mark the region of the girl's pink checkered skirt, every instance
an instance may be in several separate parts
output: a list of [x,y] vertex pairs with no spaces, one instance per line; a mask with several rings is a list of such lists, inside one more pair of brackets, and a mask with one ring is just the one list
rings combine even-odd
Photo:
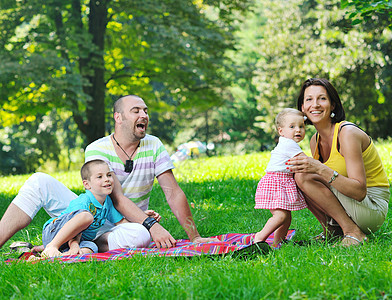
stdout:
[[293,173],[277,172],[267,172],[261,179],[258,184],[255,197],[255,209],[282,209],[292,211],[303,209],[307,207],[303,194],[298,188],[294,179]]

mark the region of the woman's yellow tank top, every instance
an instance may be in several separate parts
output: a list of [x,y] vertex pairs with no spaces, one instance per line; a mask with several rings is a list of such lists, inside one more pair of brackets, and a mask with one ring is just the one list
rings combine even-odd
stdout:
[[[362,155],[366,174],[367,187],[373,187],[375,186],[380,187],[384,186],[389,187],[388,179],[380,158],[372,140],[367,149],[363,151]],[[336,171],[340,174],[347,177],[347,173],[345,161],[344,157],[340,154],[338,150],[338,146],[337,142],[340,125],[345,121],[335,124],[334,134],[333,139],[331,151],[330,155],[328,159],[324,164],[332,169]],[[318,160],[320,159],[319,150],[319,139],[317,135],[316,140],[316,148],[313,157]]]

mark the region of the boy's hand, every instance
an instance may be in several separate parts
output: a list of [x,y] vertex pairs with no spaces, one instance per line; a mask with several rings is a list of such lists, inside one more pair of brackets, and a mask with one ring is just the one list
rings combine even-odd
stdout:
[[158,223],[161,220],[161,216],[158,214],[160,213],[158,213],[153,210],[147,210],[143,212],[147,215],[147,216],[155,218],[157,221]]

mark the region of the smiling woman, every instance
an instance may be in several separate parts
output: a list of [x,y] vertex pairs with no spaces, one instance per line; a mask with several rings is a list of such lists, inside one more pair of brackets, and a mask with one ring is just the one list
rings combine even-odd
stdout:
[[389,183],[380,158],[371,138],[367,134],[354,124],[345,121],[345,113],[338,93],[329,81],[325,79],[313,78],[305,81],[301,89],[297,104],[298,108],[303,111],[307,118],[307,123],[313,124],[318,132],[311,138],[310,145],[313,157],[295,157],[289,161],[290,171],[295,173],[295,181],[305,196],[309,209],[323,226],[324,234],[337,235],[343,238],[341,244],[345,246],[362,244],[367,234],[377,231],[384,222],[388,210],[389,192]]

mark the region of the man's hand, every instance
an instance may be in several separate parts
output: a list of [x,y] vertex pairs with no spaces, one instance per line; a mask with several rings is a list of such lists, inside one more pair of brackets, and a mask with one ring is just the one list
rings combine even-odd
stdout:
[[162,227],[159,223],[155,223],[150,229],[150,233],[153,240],[158,248],[168,248],[175,247],[176,245],[176,241],[167,230]]
[[153,210],[147,210],[143,212],[147,215],[147,216],[152,217],[158,222],[162,219],[161,218],[160,214],[156,212]]
[[191,242],[196,243],[201,243],[214,242],[218,242],[221,241],[217,238],[205,238],[198,236],[194,238]]

